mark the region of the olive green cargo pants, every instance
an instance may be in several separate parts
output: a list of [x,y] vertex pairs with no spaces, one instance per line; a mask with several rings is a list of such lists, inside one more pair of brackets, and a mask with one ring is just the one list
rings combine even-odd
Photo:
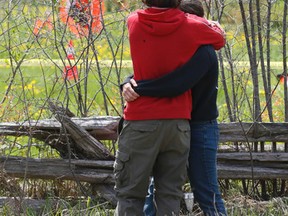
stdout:
[[149,177],[153,175],[155,183],[155,200],[157,211],[157,215],[178,215],[180,210],[180,201],[183,195],[182,191],[182,187],[186,179],[186,167],[188,158],[190,143],[190,128],[188,120],[148,120],[144,121],[124,121],[123,129],[120,134],[118,142],[118,148],[114,165],[115,185],[116,194],[118,201],[115,215],[120,216],[137,216],[143,215],[143,207],[149,184]]

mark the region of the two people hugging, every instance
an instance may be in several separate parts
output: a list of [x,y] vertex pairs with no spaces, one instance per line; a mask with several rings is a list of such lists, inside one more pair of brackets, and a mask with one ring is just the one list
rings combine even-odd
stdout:
[[[187,172],[195,198],[205,215],[227,215],[218,185],[216,160],[219,136],[219,131],[217,122],[218,112],[216,103],[218,84],[218,61],[215,49],[218,50],[225,45],[225,33],[218,23],[206,20],[203,16],[204,12],[201,2],[194,0],[142,0],[147,8],[136,11],[129,16],[127,21],[134,74],[126,79],[122,86],[122,95],[127,102],[124,112],[123,128],[118,139],[118,149],[114,166],[116,195],[118,199],[115,215],[179,215],[180,209],[180,202],[183,196],[182,187],[186,180]],[[149,192],[152,199],[146,198],[150,177],[153,177],[153,190]],[[152,208],[152,212],[147,211]]]

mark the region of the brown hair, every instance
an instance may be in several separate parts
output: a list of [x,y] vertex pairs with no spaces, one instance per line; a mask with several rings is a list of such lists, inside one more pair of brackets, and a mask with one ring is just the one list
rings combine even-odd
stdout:
[[142,0],[142,2],[146,5],[150,7],[155,6],[153,7],[168,8],[177,8],[179,5],[181,1],[182,0]]
[[180,6],[179,4],[179,9],[186,13],[194,14],[201,17],[204,17],[204,9],[201,1],[199,0],[182,0]]

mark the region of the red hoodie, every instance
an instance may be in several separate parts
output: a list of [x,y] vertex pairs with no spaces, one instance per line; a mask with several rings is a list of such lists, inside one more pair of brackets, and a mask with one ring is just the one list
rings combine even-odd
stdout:
[[[182,65],[190,59],[199,46],[206,44],[212,44],[217,51],[225,45],[225,40],[222,31],[216,27],[212,27],[206,19],[190,14],[186,14],[178,9],[149,8],[144,10],[138,10],[130,15],[127,22],[128,26],[131,56],[133,64],[134,74],[134,80],[155,79],[173,70]],[[188,91],[179,96],[171,98],[160,98],[141,96],[137,100],[128,103],[124,111],[124,118],[127,120],[140,120],[163,119],[191,119],[192,103],[191,92]]]

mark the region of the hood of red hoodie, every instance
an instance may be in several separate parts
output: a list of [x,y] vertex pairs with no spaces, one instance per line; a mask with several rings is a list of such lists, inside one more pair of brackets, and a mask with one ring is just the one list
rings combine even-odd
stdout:
[[136,11],[138,15],[139,23],[141,27],[145,31],[151,34],[156,35],[166,35],[171,33],[175,31],[182,24],[185,19],[185,17],[184,12],[180,11],[179,9],[171,8],[167,9],[159,8],[148,8],[144,10],[140,10]]

